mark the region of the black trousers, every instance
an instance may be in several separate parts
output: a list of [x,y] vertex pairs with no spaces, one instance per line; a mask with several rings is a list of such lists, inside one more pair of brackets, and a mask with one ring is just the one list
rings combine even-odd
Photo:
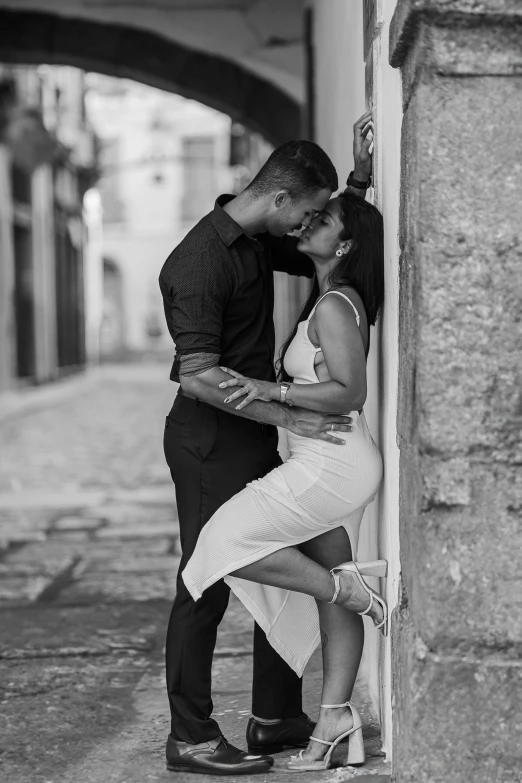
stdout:
[[[220,733],[219,725],[210,716],[213,709],[211,694],[211,668],[218,626],[228,605],[230,588],[221,580],[208,589],[199,601],[194,602],[184,585],[181,574],[194,549],[201,529],[219,507],[253,480],[265,475],[281,462],[277,449],[277,429],[238,417],[204,403],[178,395],[166,420],[164,443],[165,454],[175,486],[180,528],[182,556],[177,579],[177,591],[168,626],[166,650],[167,687],[171,713],[171,734],[178,740],[194,744],[216,738]],[[297,716],[302,712],[301,680],[269,644],[264,633],[256,623],[254,633],[252,713],[266,719]]]

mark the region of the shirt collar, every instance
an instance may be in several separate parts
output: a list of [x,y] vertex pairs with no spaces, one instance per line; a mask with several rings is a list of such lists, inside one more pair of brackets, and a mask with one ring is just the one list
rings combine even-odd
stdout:
[[227,193],[219,196],[216,200],[214,209],[212,213],[212,221],[215,228],[223,242],[228,248],[244,232],[240,225],[223,209],[224,205],[236,197]]

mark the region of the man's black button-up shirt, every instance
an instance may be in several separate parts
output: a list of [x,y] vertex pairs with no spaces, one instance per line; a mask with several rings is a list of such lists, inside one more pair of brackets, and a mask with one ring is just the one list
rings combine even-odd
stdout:
[[176,346],[176,355],[170,378],[179,382],[179,357],[197,353],[216,354],[220,363],[247,376],[264,380],[273,380],[275,340],[273,319],[274,291],[273,270],[312,277],[314,270],[311,260],[296,250],[297,239],[291,237],[275,238],[265,232],[253,238],[246,235],[243,230],[222,208],[234,196],[224,195],[217,199],[214,210],[200,221],[173,251],[164,264],[159,279],[168,328]]

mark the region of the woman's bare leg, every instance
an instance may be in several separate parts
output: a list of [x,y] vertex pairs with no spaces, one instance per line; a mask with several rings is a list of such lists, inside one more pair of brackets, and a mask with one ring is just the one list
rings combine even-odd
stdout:
[[242,567],[231,573],[231,576],[307,594],[323,602],[331,600],[335,588],[332,577],[328,570],[311,559],[297,548],[289,546],[271,554],[247,566]]
[[[283,588],[307,594],[322,602],[330,601],[334,593],[334,582],[328,568],[322,566],[295,547],[286,547],[254,563],[231,572],[231,576],[259,583]],[[364,611],[368,605],[368,596],[357,580],[347,574],[341,574],[341,590],[337,601],[338,605],[355,612]],[[382,621],[382,610],[376,601],[369,615],[376,622]],[[336,566],[343,562],[338,551],[335,561]]]
[[[318,605],[323,651],[323,686],[321,703],[332,704],[344,703],[350,699],[361,658],[364,639],[363,622],[357,612],[366,609],[368,602],[367,595],[353,578],[341,579],[342,587],[338,604],[329,604],[334,592],[334,585],[330,569],[353,558],[347,532],[340,526],[297,547],[287,547],[230,574],[239,578],[305,593],[315,598]],[[330,710],[321,710],[314,736],[330,741],[353,726],[350,709],[345,708]],[[304,756],[311,759],[323,758],[326,746],[311,741]]]
[[[321,704],[341,704],[350,700],[361,659],[364,641],[364,631],[362,618],[356,613],[336,604],[332,605],[317,600],[319,613],[323,655],[323,682]],[[302,552],[328,570],[338,564],[352,559],[352,553],[349,539],[345,529],[339,527],[308,542],[300,547]],[[321,710],[314,735],[321,739],[332,741],[353,726],[351,711],[347,708]],[[326,747],[318,743],[311,741],[304,754],[305,759],[320,759],[325,755]]]
[[[330,569],[353,558],[349,539],[344,527],[338,527],[297,547],[287,547],[256,562],[233,572],[232,576],[308,594],[316,599],[318,607],[323,651],[323,684],[321,704],[342,704],[350,700],[361,659],[364,640],[364,630],[362,618],[357,614],[368,607],[368,596],[356,578],[341,573],[341,590],[336,605],[329,604],[335,590]],[[349,708],[321,709],[314,736],[330,741],[353,727],[353,720]],[[311,741],[303,755],[310,760],[325,757],[325,745]],[[381,609],[375,601],[373,610],[368,614],[379,623],[382,618]]]

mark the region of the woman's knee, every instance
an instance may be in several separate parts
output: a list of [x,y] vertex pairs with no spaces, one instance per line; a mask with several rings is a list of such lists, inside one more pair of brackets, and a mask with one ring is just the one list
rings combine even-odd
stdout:
[[338,527],[300,545],[300,550],[308,557],[326,568],[330,569],[343,562],[351,561],[352,557],[352,550],[349,537],[344,527]]

